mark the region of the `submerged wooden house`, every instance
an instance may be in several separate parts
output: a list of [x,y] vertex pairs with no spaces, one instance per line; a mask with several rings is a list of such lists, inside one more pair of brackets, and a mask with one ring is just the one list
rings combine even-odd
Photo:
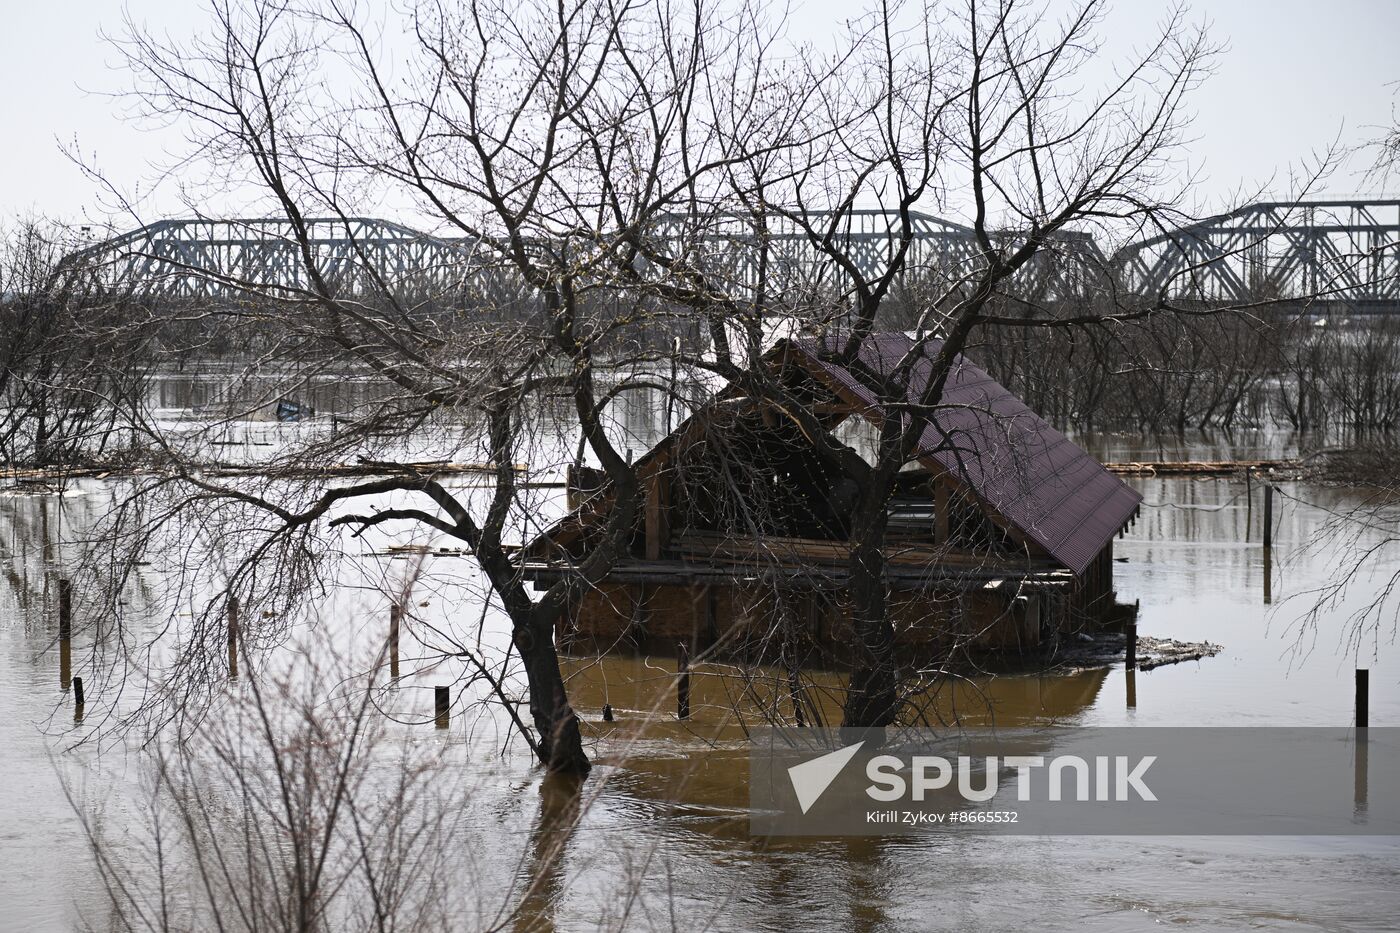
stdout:
[[[857,478],[843,473],[783,407],[752,399],[731,385],[636,462],[647,494],[625,557],[572,607],[558,633],[562,648],[673,647],[681,640],[695,650],[759,651],[797,643],[839,663],[851,634],[845,590],[849,555],[849,509],[859,491]],[[974,649],[1027,650],[1059,635],[1101,625],[1114,605],[1112,542],[1135,518],[1142,498],[976,366],[960,357],[946,384],[942,401],[887,505],[887,577],[896,638],[907,647],[940,648],[954,643]],[[859,451],[886,416],[876,391],[915,344],[904,334],[884,334],[868,340],[856,361],[841,366],[816,339],[783,341],[764,358],[787,392],[817,415],[829,442]],[[519,552],[523,573],[541,586],[556,580],[588,553],[613,504],[605,484]],[[908,381],[910,398],[918,397],[930,376],[935,345],[916,364]]]

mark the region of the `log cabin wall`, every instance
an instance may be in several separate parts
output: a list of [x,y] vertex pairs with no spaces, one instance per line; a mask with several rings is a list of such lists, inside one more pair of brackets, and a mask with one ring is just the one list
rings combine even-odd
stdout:
[[[557,636],[561,649],[623,648],[671,653],[682,640],[695,652],[712,651],[718,655],[765,656],[781,648],[794,649],[807,659],[848,657],[853,635],[849,607],[838,591],[769,588],[734,584],[605,583],[585,593],[562,623]],[[1052,601],[1042,592],[1018,596],[992,591],[925,593],[893,590],[888,605],[897,644],[936,650],[964,647],[972,650],[1021,651],[1039,646],[1046,623],[1052,623]]]
[[1097,627],[1108,615],[1114,603],[1115,593],[1113,582],[1113,543],[1111,538],[1091,562],[1073,588],[1070,610],[1065,616],[1062,631],[1081,631]]

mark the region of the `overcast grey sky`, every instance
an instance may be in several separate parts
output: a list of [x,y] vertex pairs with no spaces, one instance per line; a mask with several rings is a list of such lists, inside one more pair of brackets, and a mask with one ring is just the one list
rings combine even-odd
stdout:
[[[1213,38],[1229,45],[1212,80],[1192,99],[1198,115],[1189,157],[1203,171],[1198,200],[1208,206],[1240,188],[1250,189],[1282,177],[1334,140],[1353,146],[1379,134],[1378,126],[1396,120],[1400,74],[1400,0],[1218,0],[1193,6],[1196,15],[1211,21]],[[125,77],[111,67],[116,58],[98,34],[120,28],[122,4],[116,0],[3,0],[4,26],[0,31],[0,67],[5,93],[0,96],[0,121],[5,141],[0,148],[0,218],[31,212],[76,222],[97,203],[95,187],[60,152],[60,143],[74,142],[128,192],[149,191],[151,158],[165,162],[168,137],[122,120],[120,103],[99,93],[123,88]],[[1108,55],[1124,52],[1162,16],[1169,4],[1157,0],[1120,0],[1105,24]],[[129,0],[133,17],[177,35],[196,27],[203,17],[198,0]],[[816,36],[854,8],[841,0],[799,0],[801,31]],[[1362,158],[1357,158],[1327,184],[1333,192],[1362,192]],[[181,211],[177,198],[157,192],[141,210],[147,218]]]

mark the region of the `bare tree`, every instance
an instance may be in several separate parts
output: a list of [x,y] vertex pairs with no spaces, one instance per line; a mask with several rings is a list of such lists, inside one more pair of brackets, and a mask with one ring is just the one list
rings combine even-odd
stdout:
[[[132,428],[153,438],[170,470],[156,485],[171,496],[157,515],[142,513],[141,528],[221,514],[253,540],[229,574],[232,588],[308,580],[259,572],[278,553],[285,567],[316,552],[330,528],[363,533],[406,522],[462,541],[508,615],[528,684],[534,748],[554,771],[588,768],[554,649],[555,625],[581,592],[603,578],[634,536],[647,479],[630,460],[612,408],[621,397],[652,390],[678,396],[675,372],[716,374],[749,399],[778,406],[855,493],[847,505],[856,653],[844,721],[870,727],[894,722],[901,705],[885,564],[888,500],[935,418],[952,366],[999,330],[1110,333],[1180,311],[1163,295],[1131,296],[1081,248],[1085,234],[1171,228],[1186,179],[1174,157],[1186,116],[1183,103],[1207,71],[1213,48],[1181,9],[1167,16],[1156,40],[1093,96],[1079,88],[1105,5],[1092,0],[1053,20],[1039,4],[879,5],[855,21],[830,51],[784,43],[784,11],[759,4],[507,4],[492,0],[416,4],[388,30],[352,3],[215,0],[206,34],[177,42],[132,28],[119,43],[136,78],[135,99],[150,114],[188,127],[197,163],[251,190],[277,218],[293,278],[265,281],[236,266],[212,267],[159,257],[166,274],[225,297],[200,308],[199,320],[226,319],[264,334],[261,360],[369,374],[390,388],[323,432],[304,436],[263,465],[263,478],[209,476],[200,446],[133,411]],[[606,476],[610,509],[585,558],[537,596],[529,593],[511,551],[515,535],[540,526],[516,465],[546,454],[561,423]],[[794,397],[764,357],[776,334],[819,334],[831,358],[856,368],[883,320],[903,306],[913,344],[877,392],[883,417],[869,455],[830,439],[810,400]],[[354,224],[367,207],[388,203],[424,218],[462,257],[435,286],[377,265]],[[915,250],[918,205],[967,206],[973,248],[953,262],[924,269]],[[428,437],[447,452],[479,451],[491,478],[489,495],[464,495],[406,449]],[[376,478],[318,488],[316,470],[358,454]],[[327,223],[350,233],[353,255],[329,261],[317,233]],[[853,230],[877,215],[890,248],[876,257]],[[1069,274],[1095,299],[1076,303],[1047,283]],[[263,406],[285,390],[285,382],[256,399]],[[406,500],[375,510],[384,495]]]
[[[916,42],[911,62],[885,27],[871,57],[884,89],[863,124],[842,132],[848,151],[858,137],[876,154],[861,170],[839,173],[843,205],[887,189],[904,225],[901,248],[912,240],[908,211],[935,183],[963,179],[970,189],[977,253],[955,270],[918,322],[915,341],[879,396],[885,416],[873,465],[867,468],[848,457],[845,467],[860,479],[861,494],[851,513],[850,591],[857,639],[857,658],[845,709],[846,725],[879,726],[894,722],[898,711],[897,669],[883,557],[888,501],[898,473],[916,454],[938,408],[950,371],[979,329],[989,327],[1052,327],[1079,323],[1103,326],[1152,314],[1160,304],[1068,319],[1049,306],[1017,317],[989,313],[994,297],[1012,291],[1043,254],[1053,253],[1075,226],[1114,219],[1163,224],[1173,209],[1161,190],[1182,123],[1182,102],[1204,73],[1211,51],[1201,30],[1189,28],[1180,12],[1170,18],[1156,44],[1099,97],[1078,108],[1062,97],[1064,83],[1084,61],[1101,4],[1086,3],[1055,29],[1045,29],[1039,8],[1003,3],[971,6],[949,32],[946,47]],[[857,363],[891,283],[903,270],[903,251],[872,281],[812,229],[813,238],[850,277],[854,295],[830,351],[844,363]],[[940,90],[922,97],[931,83]]]

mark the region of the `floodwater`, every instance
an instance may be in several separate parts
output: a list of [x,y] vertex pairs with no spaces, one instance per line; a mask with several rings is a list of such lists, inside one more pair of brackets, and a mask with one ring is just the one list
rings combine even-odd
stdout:
[[[472,601],[480,583],[461,557],[388,550],[409,540],[367,536],[351,545],[316,613],[285,636],[289,668],[309,663],[313,652],[376,642],[384,632],[386,582],[416,576],[400,686],[379,688],[389,733],[435,761],[437,779],[466,792],[465,816],[443,843],[471,869],[459,877],[464,899],[479,906],[461,917],[457,928],[792,930],[1025,929],[1390,930],[1400,915],[1400,839],[1377,838],[1197,837],[989,837],[943,828],[919,837],[777,840],[750,837],[746,815],[746,758],[735,742],[713,742],[726,702],[719,678],[697,673],[692,724],[673,720],[673,658],[567,663],[596,762],[581,801],[538,774],[520,743],[506,743],[501,716],[456,702],[448,729],[433,728],[433,685],[465,683],[462,662],[440,660],[443,645],[469,645],[485,654],[504,645],[500,617]],[[1371,724],[1400,724],[1400,661],[1392,611],[1374,631],[1355,632],[1348,621],[1383,579],[1367,577],[1309,623],[1312,591],[1327,580],[1341,554],[1327,527],[1359,501],[1356,492],[1283,482],[1276,500],[1276,545],[1267,559],[1259,543],[1262,493],[1234,479],[1130,479],[1146,498],[1140,519],[1115,550],[1119,599],[1141,603],[1141,634],[1223,644],[1219,657],[1132,674],[1114,666],[1068,674],[1003,677],[979,683],[991,706],[968,696],[959,711],[971,722],[1131,725],[1351,725],[1354,668],[1371,668]],[[149,754],[135,737],[100,740],[135,700],[99,669],[113,655],[112,630],[80,592],[70,671],[91,683],[82,723],[77,726],[56,640],[56,578],[70,558],[71,542],[109,510],[120,482],[77,482],[65,496],[25,494],[0,497],[0,734],[0,930],[71,930],[86,922],[105,929],[111,915],[77,813],[102,824],[105,843],[135,862]],[[1105,459],[1142,459],[1182,452],[1127,437],[1086,440]],[[1212,441],[1212,456],[1287,451],[1290,441],[1274,436]],[[154,599],[164,562],[157,555],[127,597],[134,619]],[[1385,536],[1381,528],[1361,531],[1353,544],[1364,548]],[[1371,775],[1372,787],[1395,781],[1398,775]],[[614,707],[616,722],[602,722],[602,704]],[[136,621],[128,635],[151,634]]]

